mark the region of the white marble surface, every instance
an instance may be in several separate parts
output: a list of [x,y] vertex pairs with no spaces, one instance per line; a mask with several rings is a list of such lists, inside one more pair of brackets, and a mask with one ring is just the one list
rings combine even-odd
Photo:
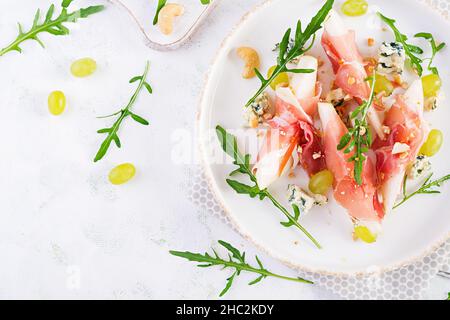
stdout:
[[[192,130],[201,89],[209,65],[222,40],[243,14],[262,0],[227,0],[222,2],[190,44],[174,52],[155,52],[144,46],[141,35],[126,14],[102,0],[76,0],[75,5],[105,3],[107,10],[71,27],[71,36],[57,38],[47,35],[41,37],[46,45],[45,51],[32,41],[23,45],[24,54],[12,53],[0,58],[0,105],[3,122],[0,127],[1,146],[0,173],[0,298],[62,299],[178,299],[214,299],[223,287],[228,273],[217,269],[204,270],[167,254],[170,249],[205,251],[218,239],[227,240],[252,255],[256,252],[252,244],[245,241],[218,219],[198,212],[187,199],[185,187],[186,168],[172,162],[173,132],[180,129]],[[127,120],[120,134],[124,148],[118,150],[113,147],[105,159],[97,164],[91,162],[102,139],[94,132],[111,122],[94,117],[113,112],[126,103],[134,88],[126,82],[133,76],[142,73],[146,58],[151,61],[150,82],[154,88],[154,96],[143,94],[136,105],[135,111],[149,119],[152,125],[145,128]],[[267,279],[256,287],[246,286],[251,279],[243,274],[226,297],[232,299],[317,299],[338,298],[317,287]],[[47,8],[51,0],[0,0],[0,47],[15,37],[17,20],[29,27],[36,7]],[[125,186],[113,187],[107,181],[107,174],[112,167],[123,162],[133,162],[138,168],[137,178]],[[98,61],[99,69],[95,75],[86,79],[74,79],[68,72],[71,61],[88,55]],[[60,117],[51,117],[47,110],[46,100],[49,91],[62,89],[68,97],[69,109]],[[450,286],[450,281],[436,278],[431,285],[428,298],[443,299]],[[269,257],[260,255],[268,268],[291,276],[295,273]]]

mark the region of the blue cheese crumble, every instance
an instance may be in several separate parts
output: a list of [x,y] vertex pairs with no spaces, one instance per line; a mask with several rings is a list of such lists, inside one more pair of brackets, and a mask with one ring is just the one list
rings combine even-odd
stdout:
[[402,44],[398,42],[394,42],[386,43],[388,42],[383,42],[379,50],[379,58],[377,70],[380,74],[389,75],[393,76],[402,74],[405,66],[406,57],[404,48]]
[[304,214],[308,213],[315,205],[322,206],[328,203],[327,197],[320,195],[311,195],[300,187],[296,185],[288,185],[288,199],[289,203],[297,205],[303,215]]
[[252,128],[256,128],[260,124],[266,121],[272,119],[275,113],[275,110],[271,103],[269,95],[267,93],[263,93],[257,97],[253,103],[245,110],[244,117],[247,125]]
[[428,157],[420,155],[416,159],[411,167],[409,171],[408,176],[410,179],[417,179],[424,175],[426,173],[430,171],[431,171],[431,164]]
[[338,89],[332,90],[329,92],[326,98],[326,101],[331,103],[334,107],[338,107],[343,105],[344,103],[349,101],[352,100],[352,97],[344,92],[343,89],[339,88]]

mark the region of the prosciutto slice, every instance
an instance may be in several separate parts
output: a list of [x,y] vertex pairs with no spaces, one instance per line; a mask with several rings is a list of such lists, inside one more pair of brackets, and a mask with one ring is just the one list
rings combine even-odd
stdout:
[[[364,100],[368,100],[370,93],[370,88],[366,80],[368,76],[364,64],[363,60],[356,43],[355,32],[347,28],[337,12],[331,11],[329,18],[325,23],[324,32],[322,38],[322,45],[332,64],[334,72],[336,76],[335,85],[340,88],[346,93],[357,99],[360,103]],[[371,107],[368,114],[369,122],[372,128],[381,139],[384,139],[384,133],[382,129],[382,123],[376,111]]]
[[312,123],[312,118],[305,112],[293,93],[289,88],[278,88],[276,92],[276,116],[267,122],[269,128],[264,139],[264,141],[257,158],[257,162],[253,169],[261,188],[265,188],[269,186],[279,178],[290,170],[295,168],[300,163],[310,176],[326,168],[323,149],[319,135]]
[[317,106],[319,102],[322,91],[322,85],[317,81],[318,69],[318,59],[314,57],[305,55],[299,58],[299,61],[296,68],[299,69],[311,69],[315,71],[311,73],[306,73],[292,74],[290,82],[290,86],[294,92],[297,99],[302,108],[309,116],[314,117],[317,112]]
[[335,110],[332,104],[328,103],[319,103],[318,109],[324,132],[323,138],[326,162],[327,166],[334,176],[334,196],[337,202],[341,204],[348,212],[352,218],[359,221],[372,222],[380,222],[384,215],[382,207],[379,200],[377,189],[377,180],[374,157],[368,157],[363,166],[362,179],[362,185],[358,185],[355,181],[354,176],[354,163],[347,160],[354,154],[346,154],[342,151],[337,150],[337,146],[344,135],[349,131]]
[[385,140],[377,138],[373,145],[377,160],[377,169],[384,209],[387,213],[391,211],[400,192],[407,167],[415,160],[426,137],[428,129],[423,119],[424,98],[423,93],[422,81],[418,78],[410,87],[404,95],[398,95],[394,104],[386,114],[384,125],[388,128],[389,133]]

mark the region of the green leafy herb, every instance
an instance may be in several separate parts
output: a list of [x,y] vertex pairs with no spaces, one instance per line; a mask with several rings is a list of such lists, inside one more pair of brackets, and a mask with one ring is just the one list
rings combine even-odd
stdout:
[[395,206],[394,205],[394,209],[398,208],[399,207],[407,201],[416,195],[423,194],[440,194],[441,192],[434,189],[441,187],[446,181],[450,180],[450,175],[445,176],[437,180],[431,181],[433,174],[432,174],[428,176],[428,177],[419,189],[412,193],[408,195],[407,192],[406,188],[407,182],[407,176],[405,176],[403,183],[403,200]]
[[450,292],[448,292],[448,296],[446,300],[449,301],[450,301]]
[[147,61],[145,69],[143,75],[132,78],[128,83],[133,83],[139,81],[139,84],[131,98],[126,107],[113,114],[98,118],[107,118],[112,117],[118,115],[119,117],[115,122],[112,127],[108,128],[101,129],[97,131],[100,134],[107,134],[106,138],[102,144],[95,157],[94,162],[101,160],[106,154],[110,146],[113,141],[119,149],[121,146],[121,142],[119,138],[118,133],[120,126],[125,118],[129,116],[134,120],[139,123],[143,125],[149,125],[149,122],[140,116],[130,111],[132,107],[136,101],[139,94],[142,88],[146,88],[149,93],[152,94],[152,89],[150,85],[146,80],[149,68],[149,62]]
[[225,153],[226,153],[234,159],[234,164],[239,167],[229,175],[233,176],[237,174],[246,174],[253,184],[253,186],[247,185],[237,181],[229,179],[226,180],[229,186],[239,194],[247,195],[253,198],[258,198],[261,200],[268,198],[277,209],[281,211],[288,220],[288,221],[280,223],[285,227],[295,227],[302,231],[314,244],[317,248],[322,248],[318,242],[299,222],[300,211],[296,205],[293,205],[294,214],[292,214],[276,200],[276,199],[267,189],[261,190],[258,184],[257,180],[250,167],[250,155],[243,155],[239,150],[236,137],[228,133],[224,128],[217,126],[216,131],[218,138]]
[[59,16],[53,19],[55,7],[52,3],[46,14],[43,23],[41,20],[41,14],[40,9],[36,12],[32,26],[29,31],[25,32],[21,24],[18,23],[19,34],[15,40],[7,46],[0,50],[0,56],[12,51],[22,52],[21,44],[27,40],[34,40],[44,47],[43,43],[38,36],[40,34],[45,32],[57,36],[68,35],[70,31],[63,23],[74,23],[81,18],[86,18],[91,15],[99,12],[103,10],[104,6],[100,5],[83,8],[70,13],[67,10],[73,0],[64,0],[62,3],[62,10]]
[[153,24],[154,25],[158,24],[159,14],[162,8],[166,5],[167,1],[168,0],[158,0],[158,4],[156,12],[154,17]]
[[350,118],[354,121],[355,125],[342,137],[337,147],[339,151],[344,150],[345,155],[353,152],[353,155],[347,160],[350,162],[354,162],[354,178],[358,185],[362,185],[362,172],[364,163],[366,159],[365,153],[367,153],[372,143],[372,138],[367,119],[368,112],[373,102],[376,79],[375,75],[365,80],[372,82],[370,95],[368,100],[364,102],[351,113]]
[[404,34],[401,33],[395,25],[396,20],[389,18],[378,12],[378,14],[383,21],[391,28],[394,33],[396,41],[401,43],[403,45],[406,54],[410,60],[413,67],[421,77],[423,73],[423,69],[422,64],[423,60],[416,55],[419,54],[423,54],[424,51],[420,47],[413,45],[407,43],[408,37]]
[[[293,44],[290,45],[291,33],[292,29],[288,29],[284,35],[282,40],[278,46],[279,52],[276,66],[271,76],[266,79],[264,77],[258,69],[255,69],[256,74],[261,82],[261,87],[251,99],[247,102],[246,107],[249,107],[264,91],[280,73],[286,72],[295,73],[311,73],[315,70],[307,69],[288,69],[287,64],[294,59],[302,55],[310,49],[314,42],[316,32],[321,29],[323,23],[331,9],[334,3],[334,0],[328,0],[311,21],[303,33],[302,29],[301,20],[298,21]],[[312,38],[311,44],[307,47],[305,47],[306,43]]]
[[429,62],[427,67],[429,71],[430,71],[435,74],[439,74],[438,70],[437,68],[432,66],[433,61],[437,53],[445,48],[446,44],[444,43],[437,44],[432,34],[430,33],[419,33],[414,36],[417,38],[423,38],[429,41],[432,51],[432,55],[429,59],[428,57]]
[[219,256],[217,252],[213,249],[213,254],[211,255],[208,253],[203,254],[187,252],[169,251],[172,255],[186,259],[190,261],[201,263],[197,266],[203,268],[217,266],[221,266],[225,269],[229,268],[235,270],[228,279],[225,287],[220,294],[220,297],[224,296],[230,289],[236,277],[240,275],[242,271],[258,274],[257,278],[249,283],[249,285],[253,285],[268,277],[272,277],[302,283],[313,284],[313,282],[298,277],[296,278],[282,276],[271,272],[265,269],[258,256],[254,256],[258,266],[256,267],[249,265],[246,261],[245,252],[241,253],[239,250],[228,243],[220,240],[219,244],[225,248],[228,252],[228,259],[224,259]]
[[[153,25],[155,25],[158,23],[159,15],[160,12],[163,7],[167,4],[167,0],[158,0],[158,4],[157,8],[153,21]],[[207,5],[210,4],[211,0],[200,0],[200,1],[203,5]]]

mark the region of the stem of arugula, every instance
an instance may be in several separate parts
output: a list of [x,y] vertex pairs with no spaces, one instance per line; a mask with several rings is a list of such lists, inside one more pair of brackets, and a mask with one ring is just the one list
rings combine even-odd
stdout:
[[[147,60],[145,70],[142,76],[140,76],[140,80],[139,84],[131,98],[126,107],[112,115],[107,116],[105,117],[109,117],[120,113],[120,117],[115,121],[112,127],[108,131],[108,135],[102,144],[94,159],[94,162],[101,160],[105,155],[110,145],[113,140],[118,138],[117,132],[121,124],[125,118],[131,114],[130,109],[134,104],[142,88],[145,84],[149,69],[149,62]],[[105,118],[104,116],[100,118]]]
[[[113,115],[115,115],[121,113],[121,115],[116,122],[113,127],[112,133],[113,132],[117,132],[118,128],[123,120],[125,118],[129,115],[128,111],[134,104],[142,88],[148,73],[149,69],[149,61],[147,61],[144,73],[137,88],[126,107],[120,111]],[[105,116],[107,117],[114,116],[112,115],[108,115],[110,116]],[[102,118],[104,117],[99,117]]]
[[241,264],[233,262],[228,262],[226,261],[222,264],[227,266],[228,267],[237,268],[240,270],[242,270],[256,273],[269,277],[275,277],[281,279],[298,282],[305,283],[313,283],[310,281],[306,280],[297,278],[293,278],[280,275],[272,273],[272,272],[265,270],[258,269],[246,264],[246,265]]
[[134,104],[146,80],[148,74],[149,68],[149,61],[147,61],[144,73],[135,92],[131,98],[127,106],[124,110],[128,111],[130,107]]
[[319,249],[323,249],[322,248],[318,241],[300,224],[294,219],[292,217],[288,211],[269,193],[269,192],[265,191],[264,192],[267,198],[269,198],[274,205],[276,207],[288,218],[290,222],[291,222],[305,234]]

